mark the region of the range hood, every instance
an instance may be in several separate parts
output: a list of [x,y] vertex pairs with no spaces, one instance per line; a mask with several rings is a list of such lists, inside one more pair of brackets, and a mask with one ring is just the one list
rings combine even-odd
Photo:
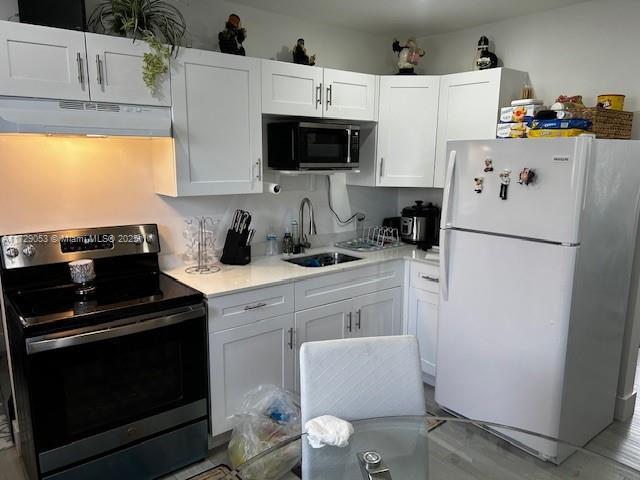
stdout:
[[0,133],[32,133],[72,135],[109,136],[172,137],[172,117],[170,107],[162,107],[70,100],[39,99],[16,97],[0,97]]

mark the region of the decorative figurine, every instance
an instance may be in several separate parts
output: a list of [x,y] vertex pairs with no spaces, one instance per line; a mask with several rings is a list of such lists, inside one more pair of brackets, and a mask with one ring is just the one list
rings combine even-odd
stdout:
[[398,40],[394,40],[392,47],[394,52],[398,53],[398,61],[399,75],[415,75],[414,67],[418,64],[420,58],[425,55],[425,51],[417,46],[415,38],[409,38],[403,46]]
[[518,183],[522,185],[527,185],[527,186],[534,182],[535,174],[534,170],[525,167],[519,174],[519,176]]
[[474,191],[479,194],[482,193],[483,189],[484,177],[475,177],[474,180]]
[[501,185],[500,188],[500,193],[499,195],[502,200],[507,200],[507,195],[508,187],[511,181],[510,177],[511,171],[510,169],[504,169],[499,175]]
[[308,65],[313,66],[316,62],[316,54],[309,56],[305,47],[305,42],[303,38],[299,38],[292,52],[293,56],[293,62],[297,64]]
[[486,36],[482,36],[479,41],[477,47],[477,51],[474,63],[474,70],[482,70],[494,68],[498,66],[498,59],[496,55],[489,50],[489,40]]
[[485,159],[484,164],[484,172],[486,173],[494,171],[492,159]]
[[220,50],[223,53],[245,56],[245,50],[242,44],[246,39],[246,30],[241,25],[241,21],[239,16],[235,14],[231,14],[228,19],[225,25],[225,29],[219,33],[218,37]]

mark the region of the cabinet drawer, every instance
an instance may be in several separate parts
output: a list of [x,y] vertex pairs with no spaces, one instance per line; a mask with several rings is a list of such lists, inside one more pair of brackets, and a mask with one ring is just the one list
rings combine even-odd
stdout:
[[214,298],[208,300],[209,318],[209,333],[248,324],[263,319],[294,312],[294,291],[293,284],[286,284],[242,292]]
[[403,285],[402,284],[403,274],[403,264],[395,261],[323,276],[302,281],[295,283],[295,304],[298,311],[343,300],[370,293]]
[[411,262],[411,269],[410,286],[422,290],[434,293],[439,293],[439,267],[435,265],[431,265],[419,262]]

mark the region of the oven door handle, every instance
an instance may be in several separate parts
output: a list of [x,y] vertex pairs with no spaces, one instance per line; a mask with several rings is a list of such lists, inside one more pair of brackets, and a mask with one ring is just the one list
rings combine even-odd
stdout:
[[156,317],[140,320],[136,322],[123,325],[103,328],[96,330],[85,331],[73,335],[61,336],[54,334],[26,339],[26,349],[28,355],[42,352],[101,341],[143,332],[181,323],[193,319],[206,316],[206,311],[203,306],[199,305],[178,312]]

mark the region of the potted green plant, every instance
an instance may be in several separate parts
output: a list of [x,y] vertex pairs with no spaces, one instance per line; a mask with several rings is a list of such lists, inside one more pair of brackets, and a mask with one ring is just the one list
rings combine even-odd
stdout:
[[174,6],[163,0],[103,0],[95,9],[91,15],[88,24],[92,31],[130,37],[134,42],[139,39],[147,42],[152,51],[144,54],[142,75],[145,83],[152,91],[156,91],[158,78],[167,73],[169,68],[169,58],[179,47],[186,32],[186,24],[182,13]]

